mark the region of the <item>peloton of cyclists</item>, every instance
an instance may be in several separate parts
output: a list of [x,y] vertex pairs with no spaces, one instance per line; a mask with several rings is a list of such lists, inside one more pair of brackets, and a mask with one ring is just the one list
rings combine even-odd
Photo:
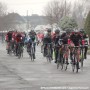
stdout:
[[[55,35],[54,33],[53,38],[51,34],[51,29],[47,29],[47,33],[48,34],[44,35],[43,39],[44,51],[44,56],[46,56],[46,48],[48,43],[51,43],[50,48],[51,48],[52,56],[52,60],[53,58],[53,45],[54,45],[56,46],[54,47],[55,53],[55,63],[57,63],[58,53],[58,48],[60,48],[60,47],[59,43],[61,38],[62,42],[62,46],[64,46],[66,44],[75,46],[79,46],[81,44],[82,46],[82,42],[80,41],[84,40],[85,41],[85,45],[87,45],[87,46],[83,47],[85,48],[84,52],[84,56],[85,60],[87,57],[88,43],[89,44],[87,40],[85,40],[89,37],[88,36],[84,31],[85,30],[81,30],[77,32],[75,31],[74,31],[67,33],[69,32],[66,32],[62,34],[61,34],[59,29],[56,29],[55,31]],[[6,35],[6,40],[7,42],[14,41],[14,42],[16,46],[16,54],[17,56],[18,43],[21,42],[24,44],[24,40],[26,36],[25,34],[20,32],[14,31],[9,31]],[[28,35],[29,38],[28,43],[36,42],[37,41],[37,37],[35,36],[37,36],[34,30],[31,30]],[[72,56],[72,52],[70,48],[70,57]],[[35,46],[37,45],[34,43],[34,49],[36,52]],[[67,51],[69,55],[69,47],[67,50]],[[69,64],[68,60],[68,56],[67,59],[67,63]],[[52,45],[53,42],[55,44]],[[69,58],[71,59],[73,58]]]
[[[53,41],[55,44],[55,48],[56,52],[55,53],[55,64],[57,61],[58,56],[57,58],[58,54],[58,49],[59,47],[56,48],[56,46],[59,46],[58,41],[60,40],[58,39],[62,39],[62,43],[63,45],[67,44],[72,47],[74,46],[78,46],[82,45],[83,41],[82,43],[83,38],[85,40],[88,38],[88,34],[87,36],[86,33],[83,31],[78,31],[66,32],[60,35],[60,30],[56,29],[55,34],[53,40]],[[85,50],[84,51],[84,57],[86,60],[87,51],[88,49],[88,45],[89,44],[85,43],[87,46],[84,46]],[[72,52],[70,48],[70,57],[72,56]],[[67,48],[68,56],[69,54],[69,48]],[[68,57],[67,60],[67,62],[69,65],[68,61]],[[69,58],[71,59],[73,58]],[[89,41],[87,41],[87,42],[88,42]],[[85,41],[85,42],[86,42],[86,41]]]
[[47,48],[46,50],[47,44],[50,44],[51,54],[52,54],[51,57],[53,60],[53,53],[52,44],[52,40],[51,29],[48,28],[47,31],[46,35],[44,35],[43,39],[44,51],[44,56],[48,55],[47,54],[47,50],[46,52]]

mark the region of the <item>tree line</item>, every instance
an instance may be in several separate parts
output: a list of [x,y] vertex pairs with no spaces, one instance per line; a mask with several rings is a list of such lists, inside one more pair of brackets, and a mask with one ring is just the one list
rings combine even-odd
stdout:
[[69,29],[77,29],[84,28],[85,24],[85,20],[88,13],[89,13],[90,7],[90,0],[74,0],[76,1],[72,4],[71,2],[66,2],[69,0],[53,0],[55,1],[48,2],[48,3],[45,8],[44,11],[45,16],[47,16],[47,18],[48,22],[52,25],[54,23],[55,23],[64,30]]
[[[71,2],[66,2],[69,0],[53,0],[55,1],[48,2],[48,3],[45,8],[44,11],[44,16],[46,16],[49,23],[49,24],[53,25],[52,24],[56,23],[57,25],[58,26],[62,28],[63,30],[70,29],[84,28],[89,35],[90,37],[90,0],[74,0],[76,1],[72,4]],[[12,21],[10,21],[14,19],[9,20],[11,19],[8,20],[8,18],[11,18],[8,16],[8,12],[7,5],[5,4],[0,2],[0,29],[1,31],[7,29],[12,28],[10,27],[14,27],[14,23],[12,26]],[[16,21],[15,23],[17,23]]]

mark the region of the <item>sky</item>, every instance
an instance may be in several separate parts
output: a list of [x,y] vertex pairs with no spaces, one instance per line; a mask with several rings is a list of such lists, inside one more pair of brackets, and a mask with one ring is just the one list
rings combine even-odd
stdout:
[[[48,2],[53,1],[51,0],[0,0],[0,2],[2,2],[6,4],[8,8],[8,11],[11,12],[19,13],[21,15],[25,15],[23,16],[27,15],[27,9],[28,11],[28,15],[36,14],[40,15],[44,15],[43,14],[44,9]],[[73,1],[75,0],[71,0],[69,1]]]

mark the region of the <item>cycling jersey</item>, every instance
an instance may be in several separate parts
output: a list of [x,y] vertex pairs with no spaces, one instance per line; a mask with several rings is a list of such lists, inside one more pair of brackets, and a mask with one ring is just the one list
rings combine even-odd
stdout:
[[12,33],[14,32],[11,31],[7,33],[6,36],[6,41],[10,42],[12,39]]
[[71,43],[67,40],[69,40],[69,36],[65,33],[64,32],[61,36],[61,37],[63,44],[68,44]]
[[71,41],[73,42],[75,46],[79,46],[81,39],[82,41],[82,36],[79,34],[75,35],[77,34],[72,34],[70,37]]
[[36,33],[34,31],[32,32],[33,31],[29,32],[29,35],[33,42],[34,40],[35,42],[36,37]]
[[47,34],[48,35],[44,36],[43,41],[43,43],[51,43],[52,41],[52,37],[51,36]]

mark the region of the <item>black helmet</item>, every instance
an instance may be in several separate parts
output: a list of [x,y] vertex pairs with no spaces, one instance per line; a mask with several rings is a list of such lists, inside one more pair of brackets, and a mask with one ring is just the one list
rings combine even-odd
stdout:
[[51,32],[51,29],[47,29],[47,32]]
[[33,28],[31,31],[32,32],[34,32]]
[[57,28],[55,31],[56,34],[59,34],[60,32],[59,28],[58,30]]
[[85,34],[85,31],[83,30],[78,31],[83,34]]

